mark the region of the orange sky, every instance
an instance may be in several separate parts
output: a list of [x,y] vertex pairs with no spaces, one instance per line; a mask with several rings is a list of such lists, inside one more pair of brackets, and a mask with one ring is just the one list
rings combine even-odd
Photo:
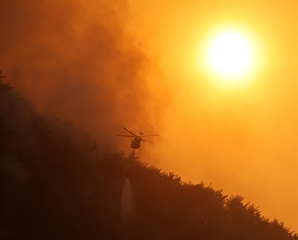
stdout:
[[[132,1],[126,2],[69,2],[1,1],[1,58],[0,69],[4,69],[6,80],[44,112],[57,112],[61,117],[71,119],[80,127],[90,131],[103,142],[128,150],[129,140],[114,137],[118,133],[123,133],[122,125],[137,133],[141,127],[145,134],[161,133],[160,137],[154,139],[154,145],[145,143],[140,154],[142,161],[149,162],[166,171],[172,171],[181,176],[184,181],[212,183],[213,188],[224,190],[224,194],[240,194],[260,208],[263,215],[272,218],[276,217],[298,233],[297,218],[297,44],[297,1],[269,1],[207,2],[203,1],[173,2]],[[251,36],[257,47],[259,69],[252,74],[252,83],[245,88],[228,90],[218,87],[197,61],[202,45],[212,30],[226,26],[237,26]]]
[[[243,194],[247,200],[259,205],[263,215],[280,219],[297,232],[297,67],[297,2],[237,2],[218,2],[158,3],[154,5],[150,2],[130,3],[135,11],[140,31],[136,31],[141,39],[147,39],[150,50],[158,56],[158,60],[165,76],[165,80],[171,89],[172,104],[165,112],[162,122],[163,126],[161,139],[154,147],[154,159],[162,159],[155,164],[167,170],[172,170],[180,175],[186,180],[197,182],[202,180],[206,183],[211,183],[216,188],[222,188],[226,194]],[[227,90],[218,88],[202,71],[198,71],[195,60],[198,46],[214,28],[231,25],[239,27],[253,36],[259,49],[259,60],[260,68],[252,76],[254,82],[245,89]]]

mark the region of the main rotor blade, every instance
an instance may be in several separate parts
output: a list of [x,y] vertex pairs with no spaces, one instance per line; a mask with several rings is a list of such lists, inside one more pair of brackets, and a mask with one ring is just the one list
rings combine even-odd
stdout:
[[128,137],[135,137],[130,135],[125,135],[117,134],[117,136]]
[[152,135],[146,135],[142,137],[150,137],[155,136],[159,136],[159,134],[156,134]]
[[123,129],[135,136],[136,136],[136,135],[124,127],[122,127]]
[[147,142],[154,143],[151,141],[142,139],[142,141]]

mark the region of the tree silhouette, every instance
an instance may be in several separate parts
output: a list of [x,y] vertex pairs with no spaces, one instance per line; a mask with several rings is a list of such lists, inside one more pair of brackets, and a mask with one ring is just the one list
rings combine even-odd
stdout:
[[[25,99],[9,85],[0,81],[0,165],[1,189],[0,236],[4,239],[123,239],[127,236],[131,239],[209,239],[215,240],[248,239],[261,239],[298,240],[297,234],[291,231],[276,219],[272,221],[262,216],[259,208],[249,203],[244,203],[244,197],[240,195],[232,196],[223,195],[221,190],[215,190],[211,185],[207,186],[202,182],[198,184],[182,182],[180,177],[172,172],[166,173],[159,169],[143,162],[133,153],[127,156],[121,151],[97,151],[101,147],[96,145],[96,140],[90,135],[83,133],[69,121],[62,121],[57,117],[40,115],[31,103]],[[121,232],[121,198],[124,182],[129,179],[134,198],[137,219],[128,236]]]
[[7,77],[2,74],[3,70],[0,70],[0,78],[2,78]]

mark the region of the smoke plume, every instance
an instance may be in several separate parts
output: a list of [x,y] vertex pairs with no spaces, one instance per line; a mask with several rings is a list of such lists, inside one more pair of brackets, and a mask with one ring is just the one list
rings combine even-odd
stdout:
[[[69,119],[80,128],[86,131],[90,131],[100,141],[114,143],[116,132],[121,130],[122,125],[137,131],[143,126],[153,131],[150,120],[158,121],[159,114],[161,110],[158,104],[160,96],[150,90],[149,75],[155,69],[154,65],[138,44],[126,31],[126,25],[130,21],[128,4],[124,2],[111,3],[99,2],[92,4],[85,4],[81,2],[68,2],[6,1],[1,3],[1,37],[1,69],[4,69],[7,76],[6,80],[18,91],[35,104],[39,111],[43,113],[55,113],[63,119]],[[158,92],[158,88],[154,90]]]

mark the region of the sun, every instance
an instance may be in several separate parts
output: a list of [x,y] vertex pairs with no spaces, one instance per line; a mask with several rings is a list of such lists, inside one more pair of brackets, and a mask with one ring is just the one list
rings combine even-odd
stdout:
[[238,76],[245,72],[249,66],[251,59],[251,49],[246,39],[240,35],[234,32],[225,32],[216,37],[212,42],[209,51],[208,59],[208,63],[213,70],[227,77],[233,77]]
[[201,36],[196,57],[197,70],[204,76],[204,78],[217,87],[228,90],[241,89],[245,88],[252,84],[257,78],[256,78],[265,66],[266,63],[265,54],[262,41],[254,31],[242,25],[221,24],[213,27],[202,36]]

